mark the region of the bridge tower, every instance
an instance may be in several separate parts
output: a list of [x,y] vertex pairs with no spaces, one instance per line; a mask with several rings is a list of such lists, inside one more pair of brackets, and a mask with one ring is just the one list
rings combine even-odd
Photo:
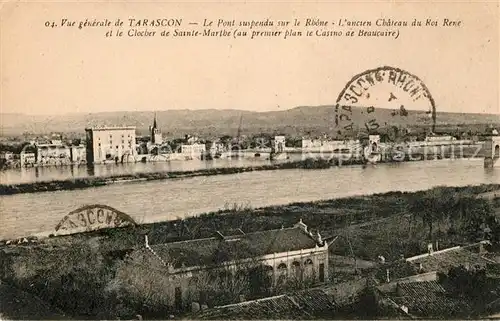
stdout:
[[494,130],[487,139],[484,145],[484,168],[500,167],[500,136],[496,130]]
[[378,153],[380,148],[380,135],[369,135],[369,145],[371,153]]
[[368,144],[364,145],[363,149],[364,159],[368,162],[373,164],[378,162],[381,160],[380,145],[380,135],[369,135]]

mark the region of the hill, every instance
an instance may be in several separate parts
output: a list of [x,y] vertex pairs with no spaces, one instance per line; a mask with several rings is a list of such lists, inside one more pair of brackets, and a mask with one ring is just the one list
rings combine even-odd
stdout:
[[[199,110],[170,110],[157,112],[158,124],[163,133],[169,137],[178,137],[188,133],[205,137],[213,137],[223,135],[236,135],[241,116],[242,118],[242,134],[273,133],[278,132],[293,135],[332,133],[335,117],[335,106],[301,106],[289,110],[266,112],[258,112],[234,110],[217,110],[213,109]],[[132,111],[121,112],[81,113],[50,115],[1,114],[2,131],[0,135],[5,136],[19,135],[25,132],[40,134],[55,132],[83,134],[85,127],[100,125],[131,125],[137,127],[138,134],[146,134],[153,120],[154,112]],[[377,120],[381,126],[397,125],[408,126],[430,126],[431,122],[424,111],[409,111],[408,116],[393,115],[393,111],[389,109],[377,109],[376,114]],[[488,114],[441,113],[437,112],[437,125],[465,125],[493,124],[500,125],[500,115]],[[361,121],[355,117],[354,121]]]

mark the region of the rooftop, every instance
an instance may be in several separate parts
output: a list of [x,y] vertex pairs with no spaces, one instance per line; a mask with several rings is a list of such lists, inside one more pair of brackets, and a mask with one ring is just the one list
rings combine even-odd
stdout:
[[310,249],[313,249],[320,245],[315,236],[307,231],[304,223],[300,223],[293,227],[255,232],[246,234],[242,232],[235,235],[225,236],[218,232],[215,237],[153,245],[149,247],[165,262],[172,262],[174,268],[212,265],[234,260],[258,257],[270,254]]
[[455,297],[450,295],[438,281],[430,281],[406,283],[399,283],[396,291],[387,295],[400,306],[404,306],[408,308],[408,313],[412,315],[428,317],[440,317],[456,315],[467,315],[472,309],[472,307],[466,298]]
[[85,128],[86,131],[96,131],[113,130],[134,130],[137,128],[134,126],[97,126],[95,127]]
[[323,316],[327,316],[331,317],[336,308],[333,298],[320,289],[310,289],[291,294],[272,297],[223,306],[213,308],[204,311],[195,316],[196,319],[209,319],[213,320],[218,319],[278,319],[311,319]]
[[468,267],[484,267],[493,262],[482,255],[477,248],[480,245],[476,244],[475,245],[462,247],[455,247],[439,251],[432,252],[431,254],[425,254],[405,259],[406,261],[418,265],[422,264],[423,272],[429,272],[434,271],[447,273],[450,268],[462,265]]

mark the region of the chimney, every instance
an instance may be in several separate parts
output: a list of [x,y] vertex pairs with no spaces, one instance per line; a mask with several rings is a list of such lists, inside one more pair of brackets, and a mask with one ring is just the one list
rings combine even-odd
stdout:
[[319,229],[317,232],[317,241],[319,245],[323,245],[323,241],[321,236],[319,232]]
[[480,242],[479,245],[479,254],[482,254],[480,255],[487,253],[487,252],[484,245],[486,243],[484,242]]
[[303,223],[302,219],[299,219],[301,220],[297,223],[296,223],[294,227],[302,229],[304,232],[308,233],[307,229],[307,225]]

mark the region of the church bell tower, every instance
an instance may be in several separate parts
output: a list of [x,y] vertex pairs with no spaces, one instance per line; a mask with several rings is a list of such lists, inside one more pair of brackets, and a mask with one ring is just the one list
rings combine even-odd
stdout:
[[154,118],[153,125],[150,130],[151,138],[151,143],[157,145],[162,144],[163,141],[161,132],[160,131],[157,126],[157,121],[156,114],[155,112]]

